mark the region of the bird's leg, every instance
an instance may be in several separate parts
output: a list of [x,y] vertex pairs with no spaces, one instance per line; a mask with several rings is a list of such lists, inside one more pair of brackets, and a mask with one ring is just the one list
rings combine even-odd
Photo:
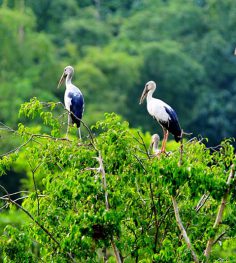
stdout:
[[161,153],[165,153],[166,144],[166,140],[167,142],[169,132],[164,128],[163,129],[164,137],[162,142]]
[[81,141],[81,131],[79,126],[78,131],[79,138]]
[[70,126],[72,122],[71,115],[72,114],[68,113],[68,122],[66,134],[66,139],[68,139],[69,127]]
[[165,135],[163,137],[161,149],[161,153],[163,153],[164,145],[164,143],[166,131],[164,128],[165,127],[162,127],[163,131],[163,135]]
[[169,133],[167,129],[166,131],[165,135],[165,139],[163,149],[164,154],[165,152],[166,144],[168,137]]

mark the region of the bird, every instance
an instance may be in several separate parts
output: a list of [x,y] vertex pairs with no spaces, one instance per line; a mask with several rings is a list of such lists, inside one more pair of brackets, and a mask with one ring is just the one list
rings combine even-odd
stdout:
[[168,138],[169,132],[173,134],[176,141],[177,142],[179,142],[182,138],[182,133],[183,133],[180,126],[177,115],[173,108],[163,101],[159,99],[153,98],[153,94],[156,89],[156,83],[153,81],[148,81],[145,85],[144,89],[140,98],[140,100],[139,105],[140,103],[141,105],[146,97],[147,103],[147,108],[148,112],[152,117],[156,119],[163,129],[164,137],[162,142],[161,153],[164,153],[165,151],[166,146],[166,142]]
[[75,86],[72,82],[72,78],[74,73],[74,68],[71,66],[66,66],[59,81],[57,88],[59,88],[65,80],[66,91],[65,89],[64,97],[64,101],[65,107],[68,112],[68,123],[66,135],[66,139],[68,137],[69,127],[70,124],[74,124],[75,123],[78,129],[79,137],[81,140],[81,136],[80,125],[84,110],[84,98],[82,93],[79,88]]
[[157,134],[153,134],[151,138],[151,144],[150,142],[149,152],[153,151],[154,155],[156,155],[160,154],[161,150],[160,152],[160,148],[159,150],[158,147],[160,140],[160,136]]

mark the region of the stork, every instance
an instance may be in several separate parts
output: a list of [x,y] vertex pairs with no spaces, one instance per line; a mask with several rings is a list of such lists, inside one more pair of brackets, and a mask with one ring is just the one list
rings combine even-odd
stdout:
[[65,81],[66,89],[64,95],[64,100],[65,108],[67,109],[68,113],[68,123],[66,135],[66,139],[68,137],[69,125],[75,123],[78,129],[79,137],[81,139],[80,123],[81,121],[84,109],[84,99],[82,93],[79,88],[78,88],[74,85],[73,85],[71,81],[74,73],[74,69],[72,66],[68,66],[66,67],[65,67],[64,71],[60,79],[58,84],[58,88],[62,85],[63,81]]
[[168,138],[169,132],[173,134],[176,141],[177,142],[181,140],[182,138],[182,133],[176,112],[169,105],[163,101],[152,97],[154,92],[156,88],[156,84],[154,81],[150,81],[146,83],[146,84],[141,96],[139,105],[140,103],[141,105],[146,97],[147,99],[147,109],[150,115],[157,120],[157,121],[161,126],[163,130],[164,136],[162,143],[161,152],[165,152],[166,144],[166,142]]
[[151,143],[149,148],[149,152],[151,152],[151,150],[153,151],[154,155],[158,155],[160,153],[160,149],[159,151],[158,147],[160,139],[160,136],[157,134],[153,134],[151,138]]

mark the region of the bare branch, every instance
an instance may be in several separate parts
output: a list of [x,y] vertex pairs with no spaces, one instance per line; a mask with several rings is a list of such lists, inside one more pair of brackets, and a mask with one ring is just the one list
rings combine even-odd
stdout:
[[[106,179],[106,175],[103,163],[103,159],[102,158],[100,150],[99,152],[99,156],[97,157],[96,158],[99,164],[99,168],[98,169],[102,176],[102,185],[104,190],[105,196],[105,202],[106,210],[108,210],[110,209],[108,197],[107,186]],[[116,261],[117,263],[121,263],[123,262],[122,257],[119,250],[118,249],[115,243],[114,238],[113,236],[111,239],[111,242],[116,259]]]
[[171,197],[174,209],[176,219],[177,223],[178,226],[184,239],[186,244],[190,251],[192,255],[194,262],[198,263],[199,261],[197,256],[193,248],[190,240],[184,227],[180,217],[179,212],[178,205],[176,200],[173,196]]

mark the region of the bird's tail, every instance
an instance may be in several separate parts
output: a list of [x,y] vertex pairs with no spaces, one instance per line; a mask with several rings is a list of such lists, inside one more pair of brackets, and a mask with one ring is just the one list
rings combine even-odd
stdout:
[[182,139],[182,132],[180,136],[178,135],[174,135],[175,141],[178,142]]
[[181,134],[179,135],[174,135],[175,141],[177,142],[181,141],[181,140],[183,137],[183,135],[187,135],[188,136],[192,135],[192,133],[187,133],[182,130],[181,129]]

